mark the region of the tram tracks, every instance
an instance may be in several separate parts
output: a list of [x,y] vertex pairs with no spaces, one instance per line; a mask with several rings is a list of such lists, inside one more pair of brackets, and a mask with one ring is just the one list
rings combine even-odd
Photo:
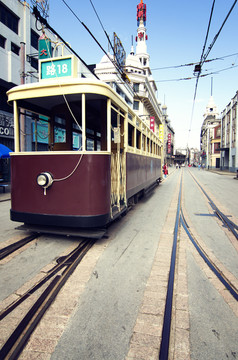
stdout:
[[58,259],[58,264],[51,269],[43,279],[42,279],[18,299],[12,303],[0,313],[0,320],[4,319],[4,318],[21,304],[25,300],[45,284],[52,278],[53,279],[36,301],[7,340],[0,351],[0,359],[16,359],[23,349],[33,331],[36,327],[46,311],[53,301],[62,287],[95,242],[95,240],[87,241],[89,240],[84,240],[72,251],[67,255]]
[[[167,360],[169,356],[171,340],[171,331],[173,311],[174,293],[174,282],[176,275],[175,273],[176,269],[176,257],[179,235],[179,230],[182,226],[198,253],[220,281],[229,292],[235,301],[238,301],[238,287],[234,285],[230,279],[226,276],[224,274],[215,263],[211,260],[209,256],[204,250],[191,232],[189,227],[188,222],[185,218],[183,211],[184,202],[182,199],[182,190],[183,174],[180,181],[180,188],[178,197],[178,201],[176,219],[174,229],[174,234],[171,257],[170,267],[168,279],[167,292],[165,304],[164,318],[163,323],[160,347],[159,358],[161,360]],[[207,198],[214,212],[230,230],[235,238],[237,239],[237,225],[228,219],[218,208],[192,174],[191,175],[193,179]]]
[[190,170],[189,172],[194,181],[198,186],[202,192],[206,197],[209,202],[210,205],[218,219],[222,221],[225,226],[229,229],[237,240],[238,240],[238,234],[237,229],[238,231],[238,225],[237,225],[228,218],[216,205],[213,200],[212,200],[204,189],[191,172]]
[[33,233],[33,234],[26,237],[11,244],[1,249],[0,250],[0,260],[1,260],[12,254],[17,250],[21,248],[30,242],[34,240],[40,236],[42,234],[37,233]]

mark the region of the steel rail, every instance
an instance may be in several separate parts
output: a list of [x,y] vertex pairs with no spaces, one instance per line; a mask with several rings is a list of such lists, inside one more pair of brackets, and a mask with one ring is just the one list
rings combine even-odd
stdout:
[[178,199],[178,203],[176,217],[175,225],[174,229],[173,244],[171,256],[170,268],[169,275],[167,291],[165,308],[163,324],[162,335],[160,347],[159,360],[167,360],[169,353],[169,346],[171,326],[172,310],[173,295],[174,283],[175,270],[176,260],[177,240],[178,236],[178,232],[180,221],[181,198],[182,188],[182,178],[181,178],[179,195]]
[[183,212],[180,217],[181,223],[189,238],[202,258],[217,277],[231,294],[234,298],[234,299],[238,301],[238,291],[230,282],[221,272],[213,262],[209,259],[207,254],[205,252],[197,242],[189,230],[188,226],[184,217]]
[[[183,214],[181,202],[182,184],[182,179],[181,177],[180,189],[179,193],[177,210],[176,219],[174,230],[173,248],[172,250],[169,275],[167,291],[165,309],[164,316],[162,333],[162,337],[160,345],[159,360],[168,360],[169,356],[169,347],[171,327],[172,311],[173,293],[176,259],[177,239],[179,226],[183,226],[190,239],[196,248],[199,253],[207,264],[216,275],[226,288],[237,301],[238,299],[238,294],[237,290],[223,274],[219,270],[214,263],[213,264],[204,251],[195,240],[188,229],[189,227]],[[197,183],[201,189],[207,197],[212,206],[213,203],[215,209],[225,217],[227,217],[219,211],[219,210],[198,182]],[[232,226],[236,227],[237,226],[228,219],[227,220]]]
[[238,234],[236,230],[234,229],[238,229],[238,226],[230,220],[228,218],[225,214],[223,214],[211,199],[203,188],[196,179],[191,173],[189,170],[190,175],[200,188],[209,201],[212,208],[217,217],[224,223],[233,234],[236,238],[238,241]]
[[4,318],[23,302],[34,293],[56,274],[64,267],[70,264],[74,261],[75,254],[87,243],[88,243],[88,240],[86,240],[81,242],[78,246],[67,255],[63,257],[58,258],[57,260],[59,263],[52,268],[52,269],[48,271],[47,275],[43,278],[36,284],[33,286],[28,290],[19,298],[10,304],[7,308],[3,309],[0,313],[0,321]]
[[1,249],[0,250],[0,260],[1,260],[8,256],[17,250],[25,245],[29,242],[35,239],[40,236],[42,235],[38,233],[34,233],[34,234],[24,238],[16,242]]
[[79,253],[75,255],[74,261],[67,267],[61,275],[57,275],[50,284],[45,290],[20,323],[9,338],[0,351],[0,359],[11,360],[17,359],[19,355],[22,351],[28,340],[30,336],[36,327],[46,311],[49,307],[66,281],[76,268],[80,262],[95,242],[94,239],[93,241],[87,242],[84,247],[80,249]]

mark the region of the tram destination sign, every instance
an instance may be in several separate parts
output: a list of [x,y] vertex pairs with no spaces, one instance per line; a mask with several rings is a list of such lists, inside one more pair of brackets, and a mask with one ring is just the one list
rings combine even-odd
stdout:
[[65,57],[61,57],[51,58],[40,60],[40,80],[44,80],[57,78],[68,77],[76,77],[77,75],[77,60],[75,56],[69,56]]

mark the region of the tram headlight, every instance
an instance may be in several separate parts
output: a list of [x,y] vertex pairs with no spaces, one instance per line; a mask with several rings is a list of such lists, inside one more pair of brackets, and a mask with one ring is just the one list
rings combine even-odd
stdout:
[[47,188],[51,186],[53,182],[53,178],[51,174],[47,172],[44,172],[40,173],[37,177],[37,184],[42,187],[46,189]]

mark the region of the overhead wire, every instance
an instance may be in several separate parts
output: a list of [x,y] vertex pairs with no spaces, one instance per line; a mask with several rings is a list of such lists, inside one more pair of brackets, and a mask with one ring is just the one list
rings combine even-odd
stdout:
[[[156,68],[152,68],[151,71],[160,70],[172,69],[174,68],[187,67],[197,65],[201,62],[192,62],[190,63],[178,65],[174,65],[163,67]],[[212,59],[206,60],[203,62],[210,62],[220,60],[222,60],[228,57],[237,56],[238,54],[238,53],[234,53],[234,54],[227,55],[219,57]]]
[[[102,28],[105,34],[111,48],[113,52],[115,58],[118,60],[117,55],[108,35],[105,29],[93,3],[92,0],[89,0],[97,17]],[[124,80],[123,71],[122,72],[119,66],[119,72],[121,79],[118,75],[118,73],[115,73],[118,78],[119,82],[119,83],[124,84],[127,82]],[[132,86],[131,85],[131,89],[134,95],[134,97],[140,100],[140,99],[138,95],[134,90]],[[109,56],[110,61],[111,61],[118,71],[118,67],[116,66],[115,66],[115,62],[112,62],[111,58]],[[64,0],[63,0],[64,2],[66,1]],[[121,81],[122,79],[122,83]]]
[[202,62],[204,54],[207,41],[209,33],[210,27],[214,9],[215,1],[216,0],[213,0],[213,2],[210,14],[208,26],[205,39],[203,48],[199,64],[197,65],[195,66],[195,71],[197,66],[198,70],[198,75],[197,73],[195,88],[193,100],[192,110],[191,115],[189,128],[188,133],[188,137],[187,144],[188,144],[190,132],[191,132],[191,128],[193,119],[195,104],[196,96],[197,94],[198,82],[201,74]]
[[217,39],[220,34],[220,33],[229,17],[234,8],[235,4],[236,6],[237,0],[235,0],[225,19],[222,24],[222,25],[219,30],[217,34],[215,36],[206,53],[203,57],[203,62],[204,62],[209,54]]
[[[200,78],[206,77],[212,75],[217,74],[224,71],[232,69],[237,67],[238,65],[233,65],[236,63],[233,63],[232,66],[224,68],[225,69],[219,69],[215,71],[207,73],[208,74],[200,74]],[[175,79],[170,79],[158,80],[154,81],[157,83],[162,82],[166,82],[183,81],[196,79],[196,76],[190,76],[192,77],[187,77]]]
[[[218,32],[215,36],[212,42],[209,46],[208,49],[205,54],[204,54],[207,41],[211,23],[215,2],[215,0],[213,0],[213,2],[211,10],[207,32],[202,52],[200,60],[199,65],[197,65],[198,69],[197,72],[198,72],[196,80],[194,95],[193,100],[192,110],[190,122],[188,135],[188,139],[187,143],[188,143],[191,130],[192,123],[194,111],[196,96],[197,94],[198,82],[201,75],[202,66],[206,60],[206,59],[215,43],[217,39],[221,32],[221,31],[229,17],[234,7],[237,2],[237,0],[235,0],[233,4],[221,26]],[[195,72],[196,70],[196,65],[195,67]]]
[[[113,52],[113,54],[116,60],[118,61],[117,54],[115,52],[114,46],[113,46],[109,37],[106,31],[95,7],[92,1],[93,0],[89,0],[97,17],[100,24],[108,41],[109,44]],[[112,62],[111,57],[110,60],[113,64],[115,67],[115,62]],[[121,68],[119,72],[121,74],[119,75],[123,75],[121,73]],[[122,77],[123,82],[126,82],[123,79]],[[116,69],[118,70],[117,66]],[[118,74],[117,75],[118,77]]]
[[[77,15],[67,3],[65,0],[62,0],[63,2],[71,12],[81,24],[88,32],[100,48],[103,52],[108,58],[116,68],[120,74],[122,76],[123,76],[123,72],[117,64],[117,63],[112,61],[111,57],[109,55],[102,46],[90,30],[79,18]],[[108,38],[108,35],[107,36]]]

